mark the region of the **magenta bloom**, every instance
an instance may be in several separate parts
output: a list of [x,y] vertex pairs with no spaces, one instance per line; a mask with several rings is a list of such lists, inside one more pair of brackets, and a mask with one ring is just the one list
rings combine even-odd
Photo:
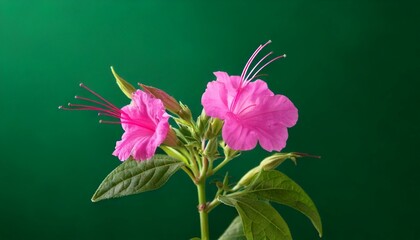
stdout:
[[261,80],[252,81],[262,69],[272,62],[285,56],[284,55],[274,58],[266,63],[256,71],[254,71],[260,64],[265,59],[273,53],[271,52],[266,55],[248,72],[249,67],[256,56],[270,41],[265,44],[259,46],[250,58],[244,68],[241,76],[230,76],[225,72],[215,72],[216,80],[208,83],[207,88],[202,97],[202,104],[207,115],[224,120],[224,125],[222,131],[222,135],[224,140],[229,147],[235,150],[249,150],[255,148],[258,142],[266,151],[279,151],[285,147],[288,136],[287,128],[294,126],[298,118],[298,110],[286,96],[275,94],[270,90],[265,82]]
[[164,142],[168,134],[169,128],[169,122],[168,124],[169,115],[165,112],[165,108],[162,101],[145,92],[138,90],[132,94],[132,100],[130,104],[125,106],[121,109],[118,108],[105,99],[82,84],[80,86],[86,89],[103,101],[101,102],[77,96],[75,98],[87,101],[98,106],[74,104],[69,104],[70,108],[59,107],[62,109],[69,110],[91,110],[99,112],[98,114],[102,116],[107,116],[119,119],[119,121],[106,121],[100,120],[101,123],[117,124],[121,124],[125,132],[124,133],[121,140],[117,142],[113,155],[117,156],[122,161],[126,160],[131,156],[136,160],[146,160],[151,158],[155,153],[158,146]]
[[164,142],[169,130],[169,122],[168,124],[169,115],[165,112],[165,108],[161,100],[157,99],[150,95],[140,90],[133,93],[131,103],[121,109],[121,124],[125,132],[124,133],[121,140],[117,142],[113,155],[118,156],[119,160],[124,160],[131,156],[137,160],[147,160],[153,156],[158,146]]

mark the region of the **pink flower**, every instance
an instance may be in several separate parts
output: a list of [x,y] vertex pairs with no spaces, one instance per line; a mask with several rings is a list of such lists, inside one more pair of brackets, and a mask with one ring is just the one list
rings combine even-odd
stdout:
[[146,93],[140,90],[133,93],[131,103],[121,109],[122,126],[125,132],[124,133],[121,140],[117,142],[113,155],[118,156],[119,160],[124,160],[131,156],[137,160],[147,160],[153,156],[158,146],[164,142],[169,130],[169,122],[168,124],[169,115],[165,112],[165,108],[161,100],[157,99]]
[[272,51],[265,56],[248,72],[249,67],[256,56],[270,41],[265,44],[259,46],[249,59],[242,72],[241,76],[230,76],[225,72],[215,72],[216,80],[208,83],[207,88],[202,97],[202,104],[207,115],[224,120],[224,125],[222,131],[222,135],[224,140],[229,147],[235,150],[249,150],[255,148],[258,142],[266,151],[279,151],[285,147],[288,136],[287,128],[294,126],[298,118],[298,113],[297,109],[287,97],[279,94],[275,95],[262,80],[253,80],[262,69],[272,62],[286,55],[282,55],[272,59],[255,71],[262,61],[272,54]]
[[113,154],[123,161],[127,159],[131,156],[136,160],[146,160],[151,158],[155,153],[157,147],[165,141],[169,131],[169,122],[168,124],[169,115],[165,112],[165,108],[161,100],[155,98],[149,94],[139,90],[135,91],[132,95],[132,100],[130,104],[125,106],[121,109],[118,108],[98,94],[88,88],[84,84],[79,85],[99,98],[102,102],[77,96],[75,98],[87,101],[96,105],[94,106],[68,103],[70,108],[64,108],[60,105],[60,109],[71,110],[88,110],[97,111],[98,115],[111,117],[119,119],[119,121],[106,121],[100,120],[100,123],[121,124],[125,132],[124,133],[121,140],[117,142]]

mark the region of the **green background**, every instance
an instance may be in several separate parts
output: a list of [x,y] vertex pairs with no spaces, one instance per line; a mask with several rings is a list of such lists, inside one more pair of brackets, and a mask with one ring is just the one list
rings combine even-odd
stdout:
[[[122,133],[120,126],[98,124],[95,113],[58,111],[57,107],[73,100],[74,95],[89,95],[77,86],[83,82],[119,106],[127,105],[127,99],[116,87],[108,66],[113,65],[119,74],[134,84],[140,82],[162,88],[191,107],[196,117],[201,111],[200,99],[208,81],[214,80],[213,71],[221,70],[238,75],[251,53],[260,44],[270,39],[274,42],[267,48],[279,54],[287,53],[288,57],[269,66],[264,72],[270,75],[265,78],[272,90],[288,96],[300,110],[299,123],[290,130],[288,145],[284,151],[297,151],[320,155],[321,159],[302,159],[296,167],[286,162],[280,169],[300,184],[317,204],[324,223],[324,239],[418,239],[419,166],[418,142],[419,124],[418,90],[420,54],[419,7],[414,2],[385,0],[323,1],[300,0],[292,1],[166,1],[38,1],[0,0],[0,126],[1,140],[0,181],[0,239],[188,239],[200,234],[194,187],[185,174],[179,172],[162,189],[140,195],[95,203],[90,203],[90,198],[103,178],[120,163],[111,154]],[[295,239],[317,239],[316,231],[303,215],[283,207],[278,208],[288,222]],[[258,150],[244,154],[225,168],[234,176],[238,177],[268,154]],[[212,238],[219,236],[235,216],[235,209],[222,206],[210,214]]]

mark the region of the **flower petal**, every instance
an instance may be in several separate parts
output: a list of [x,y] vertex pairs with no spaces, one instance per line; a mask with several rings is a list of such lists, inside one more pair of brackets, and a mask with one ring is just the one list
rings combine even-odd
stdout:
[[282,126],[274,126],[274,125],[267,128],[260,128],[258,132],[258,136],[259,142],[262,148],[270,152],[274,150],[276,151],[280,151],[286,146],[286,142],[288,138],[288,132],[286,127]]
[[226,118],[222,131],[222,136],[226,144],[231,148],[235,150],[249,150],[253,149],[257,145],[258,139],[256,133],[250,128],[242,124],[242,122],[238,119],[231,113],[229,113]]
[[117,141],[115,149],[113,155],[118,157],[122,162],[132,156],[137,160],[146,160],[152,157],[155,151],[151,151],[147,147],[150,143],[150,139],[153,133],[144,131],[144,129],[137,128],[137,130],[127,131],[123,134],[121,141]]
[[219,72],[214,74],[217,76],[217,80],[208,83],[206,90],[202,96],[201,102],[207,115],[218,118],[223,119],[225,115],[228,110],[228,93],[225,82],[227,82],[229,77],[226,73]]
[[255,82],[251,82],[241,88],[241,89],[237,91],[237,95],[232,106],[230,108],[233,113],[240,115],[253,110],[254,107],[259,104],[262,98],[266,96],[274,96],[273,92],[269,89],[267,84],[261,80],[256,80]]
[[239,116],[245,128],[247,128],[251,131],[255,132],[260,143],[263,148],[268,151],[272,151],[274,150],[279,151],[285,147],[287,138],[288,138],[287,128],[295,125],[298,118],[298,110],[288,98],[282,95],[275,95],[273,96],[266,96],[261,101],[252,111],[249,111]]
[[286,127],[291,127],[295,125],[297,121],[298,117],[298,110],[294,105],[286,96],[282,95],[276,95],[272,96],[267,96],[261,99],[261,102],[251,111],[242,112],[238,117],[246,121],[249,125],[254,126],[258,126],[264,123],[269,125],[276,124],[280,124]]

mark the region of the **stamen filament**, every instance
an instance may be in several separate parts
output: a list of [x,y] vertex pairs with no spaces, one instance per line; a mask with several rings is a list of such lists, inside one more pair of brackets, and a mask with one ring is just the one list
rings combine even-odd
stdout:
[[84,110],[95,111],[97,112],[109,114],[111,116],[116,118],[120,118],[120,113],[113,112],[112,110],[103,109],[98,107],[83,105],[77,104],[73,104],[69,103],[69,106],[75,108],[62,108],[60,109],[67,110]]
[[117,118],[120,118],[120,116],[113,114],[109,114],[101,112],[100,113],[99,111],[98,116],[105,116]]
[[[91,99],[79,96],[75,96],[75,99],[78,99],[86,101],[100,105],[113,110],[117,110],[117,109],[114,109],[113,106],[108,105]],[[119,112],[121,110],[119,109],[118,109]]]
[[80,83],[79,86],[87,90],[99,98],[103,101],[107,103],[110,107],[116,110],[119,110],[119,108],[118,108],[114,105],[95,92],[94,91],[90,89],[82,83]]
[[94,111],[103,112],[105,112],[117,115],[118,117],[121,112],[121,110],[116,111],[113,109],[106,109],[99,107],[87,105],[79,104],[75,104],[69,103],[68,106],[73,107],[89,108],[90,109]]
[[272,52],[269,53],[262,58],[252,69],[248,74],[244,80],[246,83],[247,81],[247,80],[252,73],[256,68],[257,67],[258,67],[261,62],[265,59],[272,54],[274,53]]
[[[271,55],[274,53],[272,51],[267,54],[258,61],[251,70],[251,71],[248,72],[248,70],[253,61],[262,49],[266,46],[271,43],[271,39],[264,44],[259,46],[254,52],[248,60],[241,74],[241,81],[236,94],[233,99],[229,107],[229,110],[232,111],[236,108],[237,99],[241,93],[242,88],[248,84],[250,82],[257,76],[260,71],[273,62],[281,58],[286,57],[285,53],[284,55],[278,56],[272,59],[266,63],[256,71],[255,70],[261,63]],[[244,109],[245,111],[248,107]]]
[[248,60],[241,74],[241,79],[243,79],[252,61],[261,49],[262,47],[262,45],[259,45],[259,46],[254,52]]
[[75,109],[67,108],[61,105],[62,106],[57,107],[61,110],[77,110]]
[[102,101],[99,101],[79,96],[75,96],[75,99],[79,99],[96,105],[90,106],[92,105],[78,104],[68,103],[69,107],[59,106],[59,109],[73,111],[77,110],[80,111],[93,111],[98,112],[98,116],[104,116],[116,118],[118,121],[101,120],[98,122],[106,124],[125,124],[134,125],[142,128],[149,131],[154,132],[155,130],[153,127],[148,125],[147,123],[140,119],[133,120],[128,113],[120,109],[92,90],[90,89],[82,83],[79,86],[87,90],[94,95]]
[[267,45],[271,43],[271,40],[267,41],[264,45],[260,45],[254,52],[249,59],[246,64],[241,75],[241,79],[244,79],[244,75],[245,76],[248,69],[254,59],[263,48]]
[[121,124],[121,122],[113,121],[111,121],[99,120],[99,123],[104,124]]
[[247,81],[249,81],[253,80],[256,75],[263,69],[268,65],[277,60],[281,58],[284,58],[285,56],[286,55],[281,55],[279,56],[274,58],[265,64],[255,72],[255,74]]

